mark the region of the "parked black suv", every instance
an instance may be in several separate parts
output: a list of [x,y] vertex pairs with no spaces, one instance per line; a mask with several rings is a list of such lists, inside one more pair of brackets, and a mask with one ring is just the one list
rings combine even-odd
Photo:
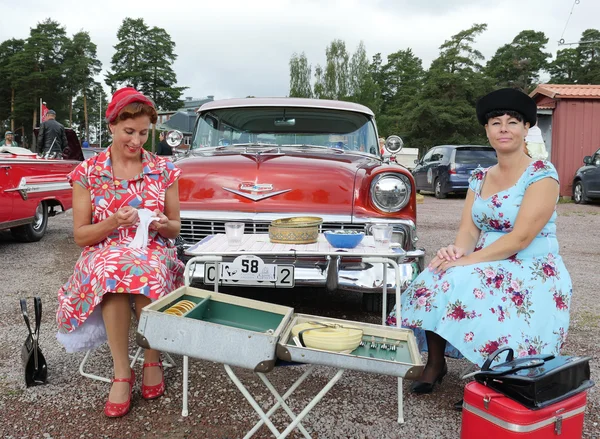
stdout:
[[573,198],[576,204],[582,204],[594,200],[600,200],[600,149],[592,156],[585,156],[583,160],[584,166],[577,170],[573,180]]
[[436,198],[445,198],[448,193],[466,193],[468,189],[468,180],[473,170],[479,166],[488,167],[497,163],[497,158],[495,150],[491,146],[473,145],[442,145],[431,148],[421,160],[415,161],[416,165],[412,172],[414,177],[417,191],[423,191],[434,192]]

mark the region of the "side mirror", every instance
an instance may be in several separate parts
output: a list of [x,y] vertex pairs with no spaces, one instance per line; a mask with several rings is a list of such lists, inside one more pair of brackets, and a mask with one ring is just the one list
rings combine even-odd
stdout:
[[392,135],[387,138],[385,142],[385,148],[390,154],[394,154],[399,153],[403,146],[403,142],[400,137],[396,135]]
[[420,162],[420,160],[419,159],[415,159],[414,162],[415,164],[419,164]]
[[172,147],[176,147],[180,145],[182,143],[183,139],[183,135],[180,131],[176,130],[172,130],[174,131],[169,131],[166,136],[166,141],[168,145]]
[[583,163],[586,165],[591,165],[592,163],[592,157],[590,156],[585,156],[583,160]]

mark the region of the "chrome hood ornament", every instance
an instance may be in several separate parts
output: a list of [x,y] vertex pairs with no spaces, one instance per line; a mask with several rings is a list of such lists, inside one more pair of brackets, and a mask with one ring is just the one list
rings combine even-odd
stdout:
[[293,189],[287,189],[273,192],[273,184],[262,184],[251,182],[242,182],[239,186],[238,190],[225,187],[221,187],[227,191],[236,194],[253,201],[258,201],[291,191]]

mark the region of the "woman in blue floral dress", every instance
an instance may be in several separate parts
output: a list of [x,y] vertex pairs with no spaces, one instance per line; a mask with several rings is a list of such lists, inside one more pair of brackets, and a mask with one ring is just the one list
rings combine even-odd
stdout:
[[[419,381],[413,383],[412,390],[416,393],[429,393],[448,371],[443,354],[457,358],[463,357],[480,366],[491,353],[504,346],[512,347],[518,356],[546,353],[558,354],[564,343],[569,324],[569,308],[572,290],[571,279],[560,256],[556,233],[556,204],[559,194],[558,174],[550,162],[531,159],[523,147],[528,128],[536,123],[536,104],[530,97],[514,89],[501,89],[487,95],[477,103],[477,116],[498,156],[498,164],[486,169],[478,168],[472,174],[460,225],[454,244],[440,249],[425,271],[420,274],[402,296],[402,325],[414,329],[421,349],[429,351],[427,364]],[[395,308],[388,318],[388,324],[396,325]]]

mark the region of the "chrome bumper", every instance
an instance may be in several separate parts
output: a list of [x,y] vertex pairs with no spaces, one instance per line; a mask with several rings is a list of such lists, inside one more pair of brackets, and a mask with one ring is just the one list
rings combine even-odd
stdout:
[[[294,280],[295,286],[312,287],[324,287],[331,291],[346,291],[366,293],[381,293],[383,289],[384,271],[383,264],[377,263],[362,262],[359,258],[349,261],[339,258],[331,258],[320,260],[308,260],[298,259],[294,260],[279,258],[264,259],[268,263],[294,265]],[[423,269],[425,252],[420,249],[407,252],[405,258],[398,264],[400,275],[399,282],[402,292]],[[191,272],[191,282],[204,284],[204,275],[205,263],[197,263]],[[386,281],[388,291],[392,293],[396,287],[396,274],[394,268],[387,266]],[[185,256],[182,258],[186,263],[192,256]],[[208,288],[214,284],[205,284]],[[236,285],[227,284],[228,287]]]

